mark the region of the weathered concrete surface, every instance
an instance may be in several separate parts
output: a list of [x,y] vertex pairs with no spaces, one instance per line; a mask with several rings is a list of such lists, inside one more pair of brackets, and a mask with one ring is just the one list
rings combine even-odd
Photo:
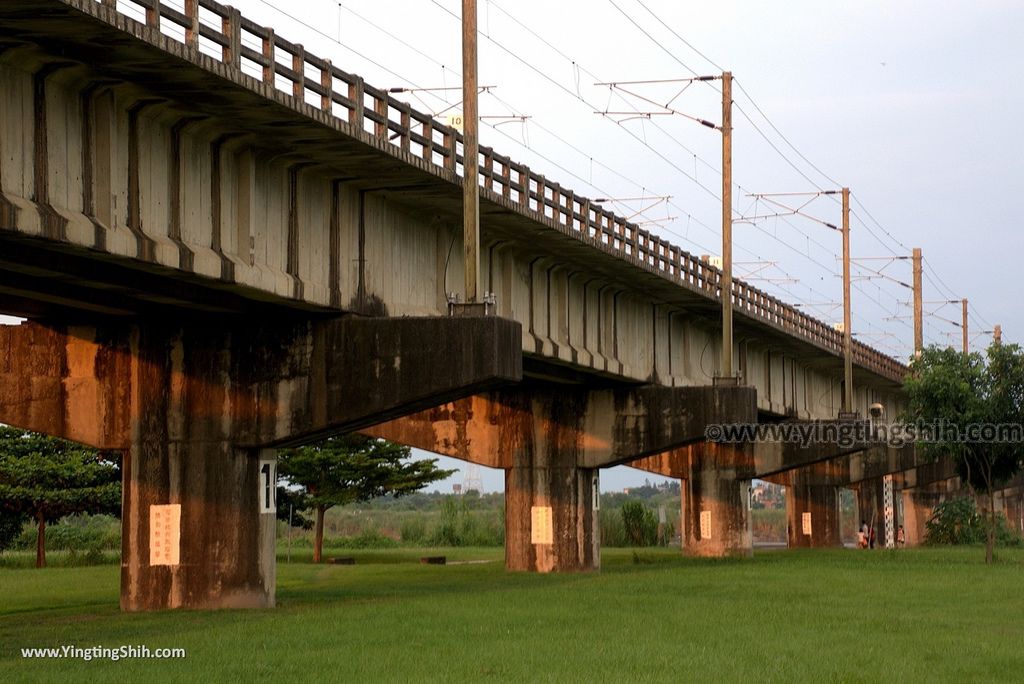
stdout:
[[[826,461],[803,468],[792,470],[785,474],[786,487],[787,539],[790,548],[803,547],[821,548],[842,546],[840,519],[839,495],[837,486],[826,482],[842,479],[842,464],[836,461]],[[809,528],[804,524],[809,522]]]
[[690,462],[685,501],[686,519],[684,542],[684,552],[696,557],[752,556],[752,534],[749,507],[749,489],[753,471],[752,451],[746,445],[728,445],[705,443],[687,448]]
[[[373,319],[188,326],[168,322],[66,328],[33,323],[0,327],[0,421],[124,453],[122,606],[125,610],[270,606],[274,600],[274,514],[259,511],[259,463],[275,459],[268,445],[287,444],[336,431],[349,431],[384,416],[398,414],[520,378],[519,325],[497,319],[452,319]],[[176,566],[150,565],[150,506],[181,505],[180,561]]]
[[630,466],[667,476],[679,478],[682,482],[681,531],[684,553],[696,556],[745,556],[752,554],[752,537],[749,512],[749,487],[755,471],[754,448],[749,444],[732,445],[709,442],[699,442],[694,444],[631,462]]
[[199,357],[205,366],[182,365],[177,372],[205,379],[212,389],[222,385],[231,388],[226,405],[189,418],[193,421],[234,421],[234,439],[250,447],[293,444],[327,434],[354,430],[372,423],[521,379],[521,357],[517,343],[519,332],[517,323],[497,318],[430,318],[380,319],[349,317],[342,319],[294,323],[286,320],[266,325],[235,323],[223,326],[208,322],[189,327],[151,322],[144,325],[66,326],[27,323],[20,326],[0,326],[0,419],[12,425],[61,436],[100,448],[123,449],[130,443],[129,430],[135,419],[131,398],[135,368],[140,361],[135,338],[144,333],[163,340],[181,355],[217,349],[217,375],[213,375],[212,360]]
[[[600,566],[600,529],[597,502],[598,473],[596,469],[579,467],[580,453],[584,443],[581,406],[572,397],[524,396],[520,397],[524,404],[513,419],[502,422],[502,440],[511,448],[511,465],[505,470],[506,524],[505,545],[506,569],[535,572],[597,570]],[[550,517],[550,537],[544,535]]]
[[[506,562],[508,569],[544,571],[594,569],[599,563],[597,516],[594,511],[597,469],[702,441],[707,425],[728,421],[753,422],[758,414],[752,388],[673,388],[591,389],[569,386],[551,387],[532,382],[516,388],[491,391],[368,428],[362,432],[437,453],[506,470]],[[552,545],[531,543],[533,508],[552,507],[555,536]]]
[[[706,426],[727,420],[754,422],[757,412],[754,391],[750,388],[695,387],[691,388],[670,388],[651,386],[627,389],[596,389],[528,383],[518,388],[481,394],[366,428],[363,432],[429,451],[492,467],[511,468],[516,447],[504,439],[504,423],[520,420],[523,413],[532,415],[535,405],[523,399],[526,395],[546,404],[571,403],[578,414],[571,419],[580,426],[580,442],[575,466],[587,468],[608,467],[704,440]],[[560,427],[542,411],[537,420],[551,420],[552,430]]]

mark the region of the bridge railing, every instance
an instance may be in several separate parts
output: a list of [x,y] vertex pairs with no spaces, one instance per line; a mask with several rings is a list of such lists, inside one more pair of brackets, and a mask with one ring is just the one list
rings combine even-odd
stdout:
[[[241,16],[238,10],[211,0],[178,0],[176,8],[161,0],[93,0],[237,69],[294,98],[299,108],[312,107],[339,119],[389,146],[462,177],[463,150],[461,133],[393,96],[395,92],[367,85],[362,78],[339,69],[329,61],[306,52],[302,45],[288,42],[273,31]],[[553,223],[554,227],[714,299],[721,300],[721,270],[610,211],[487,147],[480,147],[478,183],[492,200],[501,200],[538,221]],[[839,331],[755,287],[734,278],[731,293],[735,311],[837,354],[842,354],[843,336]],[[901,380],[907,369],[902,363],[856,340],[853,345],[854,363],[893,380]]]

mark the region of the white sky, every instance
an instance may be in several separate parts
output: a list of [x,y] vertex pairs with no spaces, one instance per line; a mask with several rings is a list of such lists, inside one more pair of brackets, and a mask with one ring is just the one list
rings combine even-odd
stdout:
[[[1024,3],[1014,0],[864,0],[854,3],[791,0],[787,2],[647,0],[480,0],[480,83],[497,87],[481,97],[481,115],[528,115],[527,121],[482,128],[480,141],[591,198],[672,195],[671,204],[649,209],[636,220],[675,218],[649,227],[693,253],[719,253],[720,138],[717,133],[679,116],[616,123],[593,110],[652,108],[614,97],[595,81],[666,79],[731,70],[737,81],[734,116],[734,209],[746,215],[767,212],[744,195],[749,192],[805,191],[849,185],[855,198],[851,237],[853,257],[909,256],[909,247],[923,247],[926,262],[925,301],[970,298],[972,344],[981,349],[991,338],[981,332],[1000,322],[1006,340],[1018,341],[1024,316],[1005,290],[1024,246],[1016,221],[1024,163],[1024,144],[1017,127],[1024,118],[1024,98],[1018,85],[1024,62],[1020,45]],[[444,87],[461,83],[459,0],[305,0],[233,0],[242,13],[378,86]],[[841,300],[838,234],[800,217],[736,225],[734,233],[737,275],[755,268],[743,262],[774,261],[756,274],[774,280],[752,282],[831,321],[841,320],[841,310],[826,303]],[[874,277],[855,283],[853,329],[862,341],[902,358],[911,349],[910,290]],[[960,320],[959,305],[926,305],[925,343],[959,344],[960,330],[945,319]],[[705,84],[695,84],[674,103],[679,110],[717,122],[720,118],[719,94]],[[603,475],[606,490],[644,481],[645,474],[618,468]],[[460,99],[457,91],[420,95],[419,109],[437,111]],[[821,198],[807,211],[838,225],[841,209],[831,198]],[[911,282],[909,262],[897,261],[884,269],[896,279]],[[668,99],[668,86],[637,86],[654,99]],[[499,488],[500,470],[484,476],[487,490]],[[617,208],[628,217],[646,206],[635,201]],[[808,164],[773,129],[773,125],[829,179]],[[680,40],[680,36],[715,63],[710,63]],[[887,262],[873,261],[864,265],[878,270]]]

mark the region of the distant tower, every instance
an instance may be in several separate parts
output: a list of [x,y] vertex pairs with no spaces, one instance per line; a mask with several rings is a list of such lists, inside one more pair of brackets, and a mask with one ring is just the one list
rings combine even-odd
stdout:
[[481,496],[484,492],[481,475],[480,468],[477,464],[470,464],[467,468],[461,492],[465,493],[472,489],[477,491]]

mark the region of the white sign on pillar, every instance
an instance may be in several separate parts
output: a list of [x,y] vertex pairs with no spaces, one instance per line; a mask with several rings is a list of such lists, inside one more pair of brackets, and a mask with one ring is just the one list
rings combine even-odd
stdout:
[[595,470],[593,474],[592,485],[593,507],[594,511],[600,511],[600,498],[599,475],[599,471]]
[[149,509],[149,530],[150,566],[178,566],[180,558],[180,534],[181,504],[167,504],[165,505],[151,505]]
[[893,483],[893,475],[890,474],[883,477],[883,510],[885,545],[886,548],[895,548],[895,513]]
[[531,544],[549,545],[553,544],[553,539],[552,508],[549,506],[533,506],[531,509]]
[[276,494],[277,472],[277,463],[276,459],[261,458],[258,462],[258,490],[259,512],[263,514],[276,513]]
[[802,531],[804,535],[808,536],[812,536],[812,514],[809,510],[802,513]]
[[700,514],[700,538],[703,540],[708,540],[712,538],[712,515],[710,510],[703,510]]

